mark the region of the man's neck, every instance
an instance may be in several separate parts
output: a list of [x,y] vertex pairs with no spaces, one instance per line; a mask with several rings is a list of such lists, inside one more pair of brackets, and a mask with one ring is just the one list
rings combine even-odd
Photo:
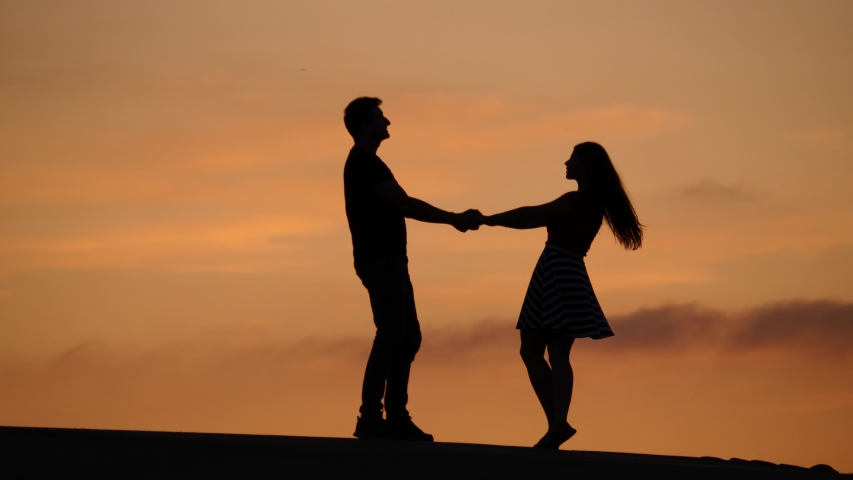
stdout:
[[357,148],[375,156],[381,142],[370,140],[360,139],[355,141],[353,148]]

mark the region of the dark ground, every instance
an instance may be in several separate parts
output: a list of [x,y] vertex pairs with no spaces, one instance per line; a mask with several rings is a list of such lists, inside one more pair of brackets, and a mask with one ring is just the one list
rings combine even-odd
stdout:
[[579,451],[544,451],[532,448],[443,443],[420,443],[329,438],[63,429],[0,427],[0,478],[44,477],[119,478],[259,478],[307,479],[344,478],[440,479],[505,478],[566,479],[667,478],[690,479],[797,479],[849,478],[853,475],[839,475],[827,467],[810,469],[754,461]]

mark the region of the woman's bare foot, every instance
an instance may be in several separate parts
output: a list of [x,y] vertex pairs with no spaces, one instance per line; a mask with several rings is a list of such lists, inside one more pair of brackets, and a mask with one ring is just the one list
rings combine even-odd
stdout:
[[551,430],[549,429],[545,434],[534,446],[534,448],[544,448],[544,447],[548,442],[550,438]]
[[543,448],[558,449],[562,444],[573,436],[577,431],[567,423],[563,425],[557,426],[552,426],[542,439],[538,443],[533,446],[536,448]]

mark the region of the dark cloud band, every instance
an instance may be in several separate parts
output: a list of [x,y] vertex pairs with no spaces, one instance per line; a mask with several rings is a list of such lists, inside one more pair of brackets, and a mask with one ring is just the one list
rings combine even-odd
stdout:
[[[853,303],[833,301],[790,301],[774,303],[748,310],[733,312],[704,308],[696,304],[669,305],[639,310],[626,315],[609,317],[616,336],[587,346],[587,342],[578,343],[579,348],[602,349],[610,353],[635,353],[676,354],[692,351],[709,351],[721,354],[736,354],[763,351],[836,358],[849,357],[853,352]],[[426,333],[422,355],[433,361],[457,361],[482,357],[492,351],[505,351],[518,345],[518,335],[512,324],[499,321],[486,321],[466,330],[439,330]]]

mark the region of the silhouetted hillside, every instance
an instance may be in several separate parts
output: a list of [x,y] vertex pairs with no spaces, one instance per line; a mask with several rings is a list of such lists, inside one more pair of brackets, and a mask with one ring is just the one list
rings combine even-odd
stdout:
[[839,476],[828,466],[816,466],[811,469],[754,461],[577,451],[546,451],[529,448],[465,444],[363,441],[353,439],[213,434],[0,427],[0,470],[5,478],[31,477],[132,478],[282,478],[291,479],[354,478],[461,479],[482,478],[593,479],[637,478],[744,479],[796,479],[847,478],[851,475]]

